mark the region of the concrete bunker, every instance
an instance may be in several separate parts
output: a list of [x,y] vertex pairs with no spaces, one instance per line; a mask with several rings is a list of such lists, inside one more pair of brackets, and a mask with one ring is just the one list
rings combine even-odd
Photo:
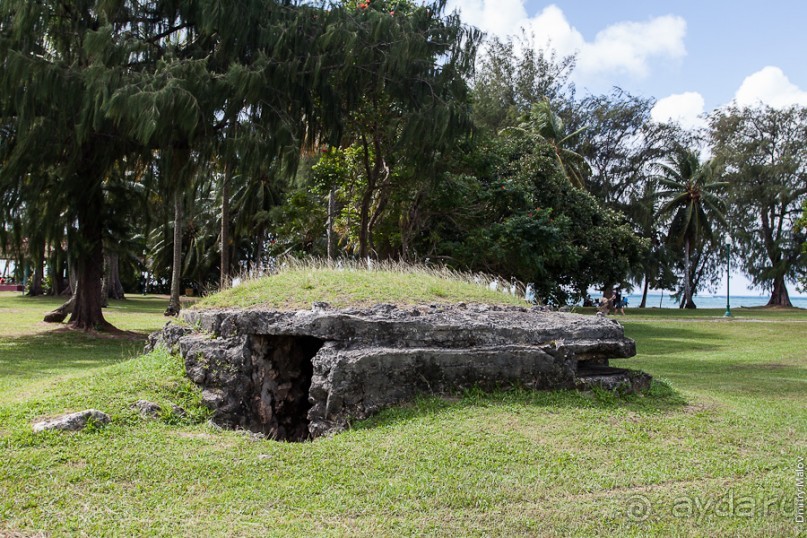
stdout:
[[610,367],[609,360],[635,356],[635,342],[625,337],[623,327],[609,319],[524,308],[487,305],[432,305],[401,308],[391,305],[336,310],[317,303],[311,311],[245,310],[185,311],[183,315],[186,326],[170,325],[150,336],[147,350],[161,344],[183,356],[187,376],[202,389],[202,402],[213,411],[212,422],[225,427],[248,430],[279,441],[304,441],[338,432],[384,408],[405,402],[422,393],[447,394],[477,386],[484,388],[519,386],[535,389],[604,388],[628,393],[647,389],[651,377],[638,371]]

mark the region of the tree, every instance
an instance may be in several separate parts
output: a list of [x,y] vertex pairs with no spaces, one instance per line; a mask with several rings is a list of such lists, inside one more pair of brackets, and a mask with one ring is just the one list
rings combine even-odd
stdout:
[[282,176],[276,168],[274,162],[268,162],[264,168],[255,171],[249,178],[244,174],[233,175],[233,212],[235,216],[235,230],[238,238],[233,241],[239,245],[247,262],[247,269],[251,272],[261,272],[266,266],[267,245],[270,241],[270,235],[274,221],[273,214],[281,204],[283,188],[286,186]]
[[[262,140],[250,154],[254,161],[280,157],[293,166],[304,138],[319,133],[314,95],[325,79],[315,45],[331,15],[320,8],[263,0],[243,0],[235,10],[228,3],[159,0],[151,2],[84,0],[74,2],[9,0],[0,6],[0,141],[0,201],[14,201],[26,178],[36,178],[38,190],[59,193],[59,215],[64,226],[78,225],[75,240],[70,242],[79,277],[71,324],[83,329],[108,327],[101,310],[102,247],[107,219],[116,217],[105,209],[105,193],[114,166],[127,166],[165,154],[190,153],[195,160],[209,159],[217,132],[227,125],[221,119],[246,109]],[[164,181],[177,192],[182,191],[181,176]]]
[[673,270],[674,258],[668,244],[663,240],[660,221],[657,217],[658,205],[658,182],[656,178],[649,176],[641,180],[642,195],[637,197],[632,196],[632,203],[627,204],[626,213],[638,236],[648,241],[649,245],[639,271],[633,275],[633,281],[643,283],[642,298],[638,307],[644,309],[647,305],[647,296],[651,286],[655,289],[672,289],[677,279]]
[[662,239],[663,231],[657,218],[658,200],[655,194],[659,184],[652,171],[654,164],[670,154],[677,145],[688,145],[692,142],[689,134],[674,125],[659,125],[650,120],[653,100],[635,96],[619,88],[615,88],[608,94],[587,96],[573,110],[568,123],[570,130],[586,127],[580,134],[573,149],[585,158],[591,167],[591,173],[586,182],[586,187],[604,206],[624,214],[636,234],[649,242],[650,247],[639,271],[633,275],[634,282],[643,284],[643,296],[639,306],[646,306],[648,288],[672,289],[676,279],[673,273],[674,257],[669,246]]
[[577,59],[573,56],[558,57],[554,49],[535,49],[532,44],[534,40],[525,33],[518,37],[503,41],[496,37],[487,37],[473,80],[473,110],[475,126],[493,135],[503,129],[516,126],[537,99],[547,98],[556,105],[561,104],[564,110],[573,102],[574,86],[569,80]]
[[[796,231],[802,235],[802,248],[801,250],[803,255],[807,256],[807,201],[805,201],[803,205],[803,213],[796,226]],[[805,289],[807,289],[807,273],[800,278],[801,285]]]
[[433,166],[440,154],[470,130],[466,77],[470,75],[480,35],[478,31],[464,27],[456,13],[444,17],[445,0],[422,6],[412,2],[378,0],[371,2],[346,2],[339,18],[328,27],[321,43],[336,56],[331,62],[338,66],[327,79],[333,92],[323,96],[321,117],[327,117],[335,111],[344,123],[341,135],[322,138],[331,145],[345,148],[353,146],[360,152],[360,175],[358,209],[358,256],[364,258],[374,251],[373,229],[389,206],[389,201],[396,186],[396,168],[403,168],[403,162],[414,173],[424,173]]
[[663,204],[657,213],[658,218],[669,218],[667,239],[672,244],[683,249],[684,259],[684,271],[683,282],[684,292],[683,307],[688,308],[696,308],[692,295],[692,282],[693,276],[691,258],[695,249],[701,250],[705,241],[712,241],[717,237],[712,226],[715,221],[725,223],[725,204],[720,195],[726,183],[716,181],[718,170],[716,161],[712,160],[701,162],[698,154],[691,150],[680,149],[669,162],[658,165],[660,173],[658,180],[663,190],[659,190],[656,195]]
[[686,133],[672,125],[659,125],[652,122],[650,114],[654,104],[653,100],[632,95],[619,88],[614,88],[610,94],[586,96],[575,109],[568,123],[569,129],[577,130],[584,127],[572,148],[585,158],[592,168],[586,183],[587,189],[609,207],[628,213],[635,202],[646,194],[645,182],[652,181],[652,173],[648,173],[653,164],[667,156],[678,146],[689,146],[691,141]]
[[794,224],[807,197],[807,108],[795,106],[783,109],[762,106],[750,108],[732,106],[715,112],[710,119],[710,131],[714,154],[726,167],[726,178],[729,184],[731,234],[742,260],[744,270],[750,275],[753,283],[771,292],[768,306],[791,306],[786,284],[805,272],[803,257]]
[[4,164],[0,173],[0,189],[10,193],[25,188],[21,183],[22,178],[33,178],[37,184],[29,186],[41,191],[58,193],[60,221],[65,224],[77,223],[77,233],[70,244],[76,258],[79,282],[70,323],[82,329],[102,328],[108,325],[101,312],[101,278],[103,269],[104,185],[108,170],[114,163],[132,153],[134,148],[123,138],[118,136],[116,124],[105,117],[101,96],[127,77],[125,71],[113,73],[105,64],[116,51],[114,46],[100,38],[115,24],[127,24],[128,15],[110,4],[85,1],[70,3],[52,1],[30,2],[11,0],[0,6],[0,62],[3,66],[0,82],[0,123],[8,128],[0,130],[0,146]]
[[442,180],[423,212],[429,219],[423,226],[424,233],[418,238],[418,249],[430,256],[467,270],[479,270],[534,283],[538,296],[549,302],[562,305],[569,300],[582,298],[590,287],[624,282],[637,267],[644,254],[646,243],[635,235],[622,216],[603,207],[592,195],[571,185],[558,168],[554,149],[541,139],[533,140],[515,135],[504,135],[472,147]]
[[518,127],[523,131],[539,137],[548,143],[553,151],[558,168],[572,185],[578,188],[585,188],[586,180],[591,173],[591,169],[584,157],[570,148],[573,141],[587,127],[582,127],[571,133],[566,132],[563,120],[553,109],[547,97],[537,102],[532,104],[529,112]]

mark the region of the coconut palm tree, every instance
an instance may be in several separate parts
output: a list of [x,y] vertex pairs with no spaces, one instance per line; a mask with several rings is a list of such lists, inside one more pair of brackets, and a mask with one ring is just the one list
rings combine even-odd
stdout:
[[568,147],[572,140],[587,128],[585,126],[569,134],[565,133],[565,126],[563,120],[552,108],[549,99],[545,98],[531,105],[531,109],[524,122],[519,125],[518,129],[538,135],[548,143],[553,149],[556,159],[559,168],[573,186],[583,189],[585,184],[585,179],[591,174],[591,170],[583,156]]
[[718,166],[715,160],[701,161],[697,153],[688,149],[681,149],[666,163],[658,164],[659,174],[657,178],[662,189],[655,194],[662,204],[657,213],[658,217],[668,221],[667,242],[684,251],[684,297],[683,306],[687,308],[697,308],[692,299],[692,276],[691,257],[694,249],[699,248],[705,240],[715,240],[713,225],[715,221],[725,225],[725,202],[719,195],[727,183],[716,181],[719,174]]

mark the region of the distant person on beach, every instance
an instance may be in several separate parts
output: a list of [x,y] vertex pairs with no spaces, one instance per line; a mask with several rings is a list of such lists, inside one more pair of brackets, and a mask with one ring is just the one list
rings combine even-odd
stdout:
[[614,292],[614,298],[613,296],[614,306],[614,312],[620,312],[624,317],[624,308],[626,301],[623,301],[621,291],[618,287]]

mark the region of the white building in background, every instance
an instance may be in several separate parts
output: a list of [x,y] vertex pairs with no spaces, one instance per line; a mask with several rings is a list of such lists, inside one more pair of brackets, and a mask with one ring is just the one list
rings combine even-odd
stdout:
[[15,266],[13,261],[9,259],[5,259],[0,256],[0,276],[7,278],[14,273]]

